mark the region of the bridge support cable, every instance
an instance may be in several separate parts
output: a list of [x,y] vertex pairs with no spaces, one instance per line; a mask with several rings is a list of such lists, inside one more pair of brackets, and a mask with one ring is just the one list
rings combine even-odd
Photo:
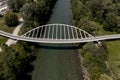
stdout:
[[24,36],[29,38],[30,37],[30,33],[26,34]]
[[32,35],[32,31],[30,31],[30,39]]
[[83,34],[85,38],[87,38],[86,34],[87,34],[84,30]]
[[57,41],[57,36],[58,30],[58,26],[56,26],[56,39]]
[[66,26],[63,26],[64,35],[64,39],[66,39]]
[[61,27],[63,26],[59,25],[60,29],[59,27],[60,31],[60,39],[62,39],[62,33],[61,30],[62,32]]
[[52,39],[54,39],[54,31],[55,25],[53,25],[52,30]]
[[24,36],[29,38],[30,34],[31,33],[26,33],[28,34],[24,34]]
[[35,30],[33,30],[32,33],[32,38],[34,38]]
[[75,31],[77,39],[78,39],[78,35],[77,28]]
[[37,32],[35,36],[37,39],[38,37],[39,29],[37,27],[36,31],[37,29]]
[[75,38],[74,35],[73,29],[75,29],[71,27],[72,34],[73,40]]
[[48,26],[43,27],[45,28],[44,33],[44,37],[42,38],[46,38],[46,27]]
[[40,30],[40,37],[38,38],[42,38],[43,27],[39,28]]
[[49,39],[50,33],[50,25],[46,28],[48,28],[47,38]]
[[64,39],[64,26],[61,25],[61,34],[62,32],[61,36],[62,34],[61,39]]
[[0,30],[0,35],[13,39],[18,40],[33,42],[48,43],[77,43],[84,42],[97,41],[98,43],[98,40],[101,40],[118,38],[120,36],[106,36],[94,37],[90,34],[83,30],[73,26],[62,24],[47,24],[49,25],[44,25],[33,29],[27,32],[22,36],[15,36]]
[[70,39],[70,31],[69,27],[66,28],[68,28],[67,32],[68,30],[68,39]]
[[35,32],[35,30],[31,31],[32,33],[32,38],[34,38]]
[[82,31],[79,31],[80,35],[80,38],[83,38],[82,33]]

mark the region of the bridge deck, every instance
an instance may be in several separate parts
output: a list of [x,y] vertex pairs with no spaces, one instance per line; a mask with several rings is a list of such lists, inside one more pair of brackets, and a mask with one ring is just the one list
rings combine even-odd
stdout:
[[100,36],[94,37],[85,31],[81,29],[77,28],[73,26],[60,24],[59,25],[57,24],[49,24],[51,25],[46,25],[38,27],[29,31],[22,36],[15,36],[11,34],[0,30],[0,35],[11,39],[25,41],[32,42],[47,43],[80,43],[87,42],[96,41],[103,40],[112,39],[116,39],[120,38],[120,34],[110,35]]

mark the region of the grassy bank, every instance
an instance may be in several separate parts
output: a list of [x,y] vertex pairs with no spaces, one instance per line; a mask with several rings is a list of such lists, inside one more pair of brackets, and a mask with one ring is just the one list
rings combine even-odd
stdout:
[[[117,34],[115,33],[118,32],[119,32],[119,19],[118,6],[114,6],[114,10],[113,12],[110,10],[113,10],[113,4],[120,5],[117,3],[120,3],[119,1],[115,1],[109,0],[111,1],[109,6],[111,6],[112,7],[108,9],[108,7],[105,8],[104,6],[108,5],[107,4],[106,0],[100,0],[96,1],[92,0],[85,0],[87,1],[81,0],[72,0],[72,7],[73,19],[74,25],[79,27],[79,28],[83,29],[89,33],[96,36],[103,35]],[[92,43],[88,43],[84,44],[82,48],[81,49],[81,53],[83,57],[83,61],[84,67],[86,67],[88,72],[90,75],[91,80],[112,80],[112,78],[115,80],[120,80],[120,50],[119,52],[120,46],[120,40],[116,40],[110,41],[112,40],[107,40],[102,43],[102,46],[98,47],[97,45],[97,47]],[[113,14],[114,14],[114,16],[110,15]]]
[[[108,55],[108,65],[112,73],[112,77],[116,80],[116,79],[120,79],[120,40],[118,39],[119,40],[114,40],[108,41],[110,40],[106,41],[105,41],[107,49],[109,54]],[[97,33],[97,35],[105,35],[116,34],[116,32],[112,32],[106,31],[102,28],[104,27],[98,23],[95,23],[99,29]]]
[[114,41],[110,41],[106,42],[107,44],[107,48],[109,53],[109,57],[108,61],[111,69],[113,73],[115,78],[118,79],[120,79],[120,40],[116,40]]
[[[108,41],[110,40],[106,41],[105,41],[109,55],[108,53],[108,64],[110,69],[112,73],[112,76],[116,79],[120,79],[120,40],[118,39],[119,40],[114,40]],[[106,31],[102,28],[104,27],[98,23],[94,23],[98,26],[99,30],[97,33],[99,33],[96,35],[105,35],[116,34],[116,32],[112,32]]]
[[[6,25],[5,24],[3,18],[4,17],[0,17],[0,30],[2,30],[7,32],[12,33],[15,28],[16,27],[9,27]],[[8,38],[7,38],[0,36],[0,46],[1,46],[6,42]]]

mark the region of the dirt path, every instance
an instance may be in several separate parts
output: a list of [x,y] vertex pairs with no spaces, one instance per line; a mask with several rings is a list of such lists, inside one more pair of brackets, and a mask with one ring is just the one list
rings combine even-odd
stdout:
[[[22,26],[23,19],[21,17],[19,20],[19,25],[14,29],[13,34],[14,35],[18,35],[19,32]],[[15,43],[15,40],[8,39],[6,43],[4,43],[8,46],[10,46],[10,45]]]

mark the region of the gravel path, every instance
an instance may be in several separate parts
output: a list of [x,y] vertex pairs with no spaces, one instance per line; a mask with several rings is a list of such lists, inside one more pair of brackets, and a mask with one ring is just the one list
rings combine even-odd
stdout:
[[[21,17],[19,20],[19,24],[14,30],[12,34],[14,35],[18,35],[19,32],[22,26],[23,19]],[[10,45],[15,43],[17,41],[10,39],[8,39],[5,44],[8,46],[10,46]],[[0,51],[1,53],[2,49],[0,46]]]
[[[22,26],[23,19],[21,17],[19,20],[19,24],[15,29],[13,32],[13,35],[18,35],[19,32]],[[9,38],[5,44],[8,46],[10,46],[10,45],[15,43],[15,40],[10,39]]]

